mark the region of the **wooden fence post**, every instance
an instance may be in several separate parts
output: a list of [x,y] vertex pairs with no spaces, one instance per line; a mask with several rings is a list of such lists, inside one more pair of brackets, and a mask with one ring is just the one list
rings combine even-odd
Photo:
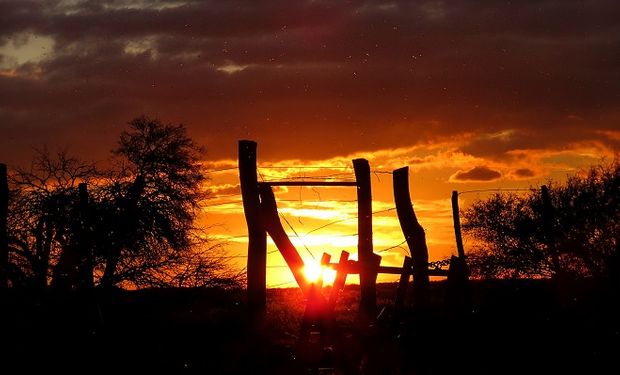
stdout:
[[300,288],[307,296],[310,289],[310,285],[304,275],[303,270],[305,265],[301,257],[287,235],[279,219],[275,197],[271,187],[265,184],[259,184],[260,191],[261,203],[260,207],[261,213],[262,224],[280,252],[292,273]]
[[395,317],[399,318],[402,311],[404,307],[406,295],[407,288],[409,283],[413,262],[411,257],[405,256],[403,264],[402,272],[399,281],[395,301]]
[[327,265],[329,265],[331,259],[331,255],[327,253],[323,253],[323,254],[320,261],[321,270],[321,274],[319,280],[318,279],[316,283],[320,290],[323,286],[324,270]]
[[464,259],[465,257],[461,228],[460,219],[459,208],[458,191],[454,190],[452,193],[451,201],[452,205],[452,210],[454,227],[455,235],[457,250],[459,258]]
[[257,142],[246,140],[240,140],[238,146],[238,160],[240,184],[244,210],[248,231],[247,285],[248,299],[248,305],[250,312],[258,317],[263,315],[266,311],[266,270],[267,250],[266,233],[261,219],[259,191],[257,175]]
[[8,235],[7,228],[9,191],[8,187],[7,164],[0,164],[0,289],[4,289],[8,287]]
[[447,294],[448,301],[454,311],[462,310],[466,312],[471,303],[471,294],[468,283],[468,275],[469,273],[466,261],[461,228],[459,206],[459,196],[458,191],[454,190],[451,197],[454,230],[458,257],[454,256],[451,257],[448,271]]
[[377,271],[374,266],[375,262],[373,255],[372,220],[372,201],[371,186],[370,167],[367,159],[354,159],[353,163],[357,186],[358,216],[358,255],[360,270],[360,287],[361,291],[360,304],[360,316],[364,322],[369,322],[374,321],[376,314],[376,283]]
[[428,265],[428,251],[425,238],[425,233],[423,228],[418,221],[411,201],[409,187],[409,167],[404,167],[393,171],[393,187],[395,204],[400,225],[412,255],[413,267],[412,271],[413,277],[413,305],[417,308],[424,308],[428,305],[430,297],[429,292],[430,287]]
[[349,267],[348,264],[349,253],[345,251],[342,251],[339,260],[336,271],[336,276],[329,297],[329,305],[331,310],[335,309],[334,308],[340,293],[343,289],[345,285]]

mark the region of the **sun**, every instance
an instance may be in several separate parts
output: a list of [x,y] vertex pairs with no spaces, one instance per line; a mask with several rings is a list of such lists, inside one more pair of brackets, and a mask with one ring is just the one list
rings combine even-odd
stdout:
[[306,263],[303,270],[304,276],[310,283],[315,283],[321,278],[323,271],[321,265],[315,262],[310,262]]
[[312,283],[316,283],[321,279],[326,285],[333,284],[336,275],[336,271],[332,268],[327,267],[323,266],[316,262],[307,262],[305,265],[303,270],[304,276],[308,282]]

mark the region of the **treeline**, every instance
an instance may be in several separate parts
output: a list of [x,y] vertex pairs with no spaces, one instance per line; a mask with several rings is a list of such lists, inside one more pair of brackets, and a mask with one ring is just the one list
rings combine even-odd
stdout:
[[129,128],[122,132],[106,168],[71,157],[64,151],[52,155],[46,150],[39,151],[29,168],[18,168],[8,172],[7,250],[3,272],[5,284],[15,287],[72,289],[121,286],[131,288],[154,287],[235,286],[238,280],[214,254],[220,245],[210,242],[204,229],[196,223],[205,193],[206,171],[201,164],[203,150],[188,136],[184,125],[164,124],[157,120],[142,116],[129,121]]
[[618,279],[620,267],[620,160],[617,155],[613,161],[597,165],[568,177],[565,184],[551,183],[546,192],[536,189],[524,195],[510,194],[496,194],[485,200],[479,200],[463,212],[463,230],[475,240],[473,251],[467,258],[474,276],[485,278],[562,277],[576,278],[589,277]]

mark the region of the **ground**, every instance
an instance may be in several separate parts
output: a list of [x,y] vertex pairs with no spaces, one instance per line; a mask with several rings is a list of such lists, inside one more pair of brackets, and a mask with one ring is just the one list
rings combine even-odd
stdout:
[[425,312],[406,310],[398,323],[394,320],[391,309],[395,292],[395,284],[380,284],[378,288],[378,304],[383,313],[377,325],[361,329],[356,323],[359,288],[349,285],[336,307],[336,323],[330,334],[312,335],[300,343],[300,329],[305,303],[298,289],[276,289],[268,291],[268,312],[263,324],[254,324],[247,317],[243,291],[231,291],[200,289],[176,289],[100,292],[93,295],[64,295],[16,291],[3,295],[0,315],[2,331],[2,373],[29,373],[35,371],[74,373],[109,373],[292,374],[322,373],[327,374],[410,374],[467,373],[490,374],[502,373],[613,372],[620,347],[620,313],[617,291],[605,284],[584,281],[561,285],[542,280],[472,282],[471,287],[471,303],[466,310],[445,304],[446,285],[440,282],[432,283],[432,306]]

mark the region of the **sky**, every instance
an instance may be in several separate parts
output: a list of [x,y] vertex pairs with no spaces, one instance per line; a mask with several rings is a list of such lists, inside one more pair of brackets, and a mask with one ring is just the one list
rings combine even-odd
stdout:
[[[452,190],[463,192],[460,197],[463,207],[485,194],[467,191],[503,188],[535,188],[551,179],[559,180],[618,151],[620,140],[620,4],[615,0],[587,1],[288,1],[53,1],[1,0],[0,9],[0,160],[12,166],[27,165],[36,148],[65,149],[84,159],[105,162],[127,122],[142,113],[170,123],[185,123],[191,136],[207,150],[205,161],[212,170],[209,188],[212,192],[203,220],[216,240],[227,241],[226,253],[235,267],[243,267],[246,239],[236,171],[237,140],[249,138],[258,142],[260,171],[265,180],[325,176],[335,179],[352,179],[351,158],[367,157],[373,170],[373,209],[378,212],[374,217],[375,251],[383,250],[384,264],[399,264],[407,250],[402,237],[393,208],[390,170],[409,165],[412,200],[428,236],[430,259],[444,259],[454,251],[449,198]],[[296,232],[284,225],[306,260],[327,250],[337,259],[340,250],[355,252],[356,213],[355,192],[348,188],[289,188],[276,191],[281,211]],[[273,286],[292,280],[278,252],[269,253],[268,283]],[[307,234],[317,227],[339,220],[324,228]]]

